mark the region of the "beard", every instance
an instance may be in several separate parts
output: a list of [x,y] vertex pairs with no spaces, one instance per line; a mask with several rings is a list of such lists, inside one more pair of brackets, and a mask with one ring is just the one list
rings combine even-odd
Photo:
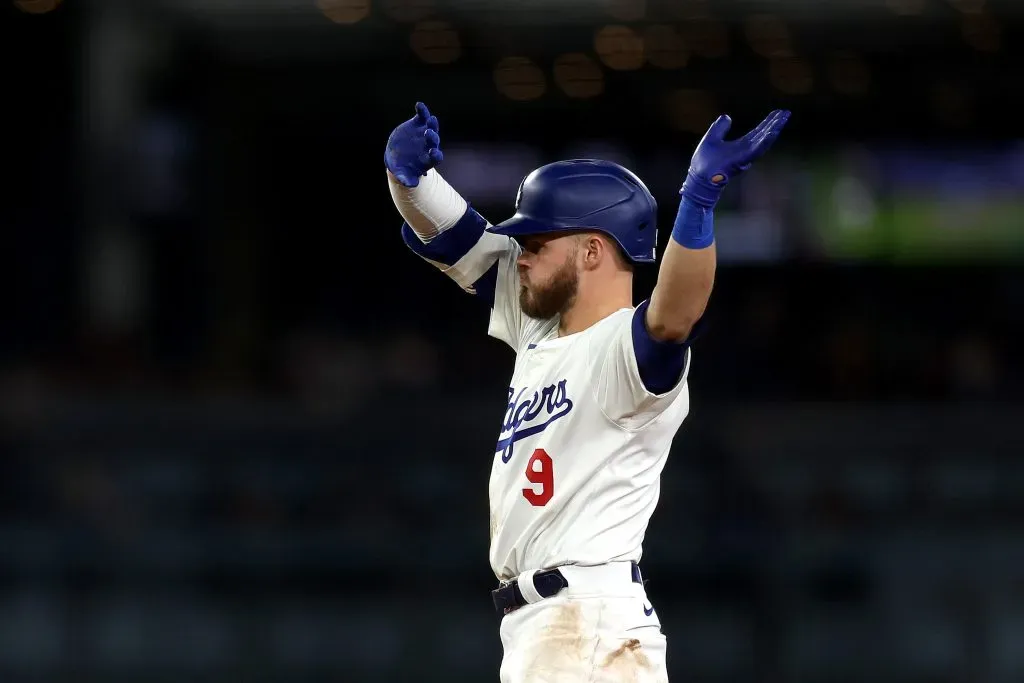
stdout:
[[548,319],[565,312],[574,302],[578,292],[579,278],[573,254],[553,275],[548,283],[542,286],[522,284],[519,293],[519,301],[522,311],[528,316],[535,319]]

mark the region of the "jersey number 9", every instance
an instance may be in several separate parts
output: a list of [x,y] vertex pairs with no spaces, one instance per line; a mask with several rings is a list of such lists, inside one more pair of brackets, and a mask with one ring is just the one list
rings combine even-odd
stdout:
[[545,506],[551,499],[553,495],[553,461],[544,449],[536,449],[527,463],[525,474],[526,478],[533,486],[522,489],[523,495],[530,504],[538,507]]

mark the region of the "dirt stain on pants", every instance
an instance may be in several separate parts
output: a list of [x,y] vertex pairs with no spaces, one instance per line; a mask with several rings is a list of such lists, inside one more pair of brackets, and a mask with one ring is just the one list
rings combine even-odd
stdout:
[[616,649],[607,655],[601,662],[598,677],[601,681],[614,681],[624,683],[632,683],[642,681],[652,668],[652,664],[647,656],[643,651],[640,641],[636,639],[629,639]]
[[581,605],[577,603],[568,603],[558,607],[550,620],[543,627],[536,637],[533,656],[525,671],[527,681],[547,682],[556,683],[586,680],[587,672],[590,668],[594,650],[593,636],[584,632],[584,622]]
[[634,638],[624,640],[613,650],[609,651],[616,641],[599,641],[595,620],[584,615],[583,608],[579,603],[570,602],[559,606],[531,640],[531,652],[523,671],[522,683],[640,683],[661,679],[639,640]]

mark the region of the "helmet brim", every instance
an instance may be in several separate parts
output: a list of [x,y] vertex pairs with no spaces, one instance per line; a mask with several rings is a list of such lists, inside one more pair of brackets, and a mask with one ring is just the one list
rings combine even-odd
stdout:
[[607,235],[618,247],[623,256],[626,260],[635,264],[650,263],[656,262],[654,257],[642,257],[631,255],[613,234],[600,228],[585,228],[569,226],[560,226],[536,220],[516,213],[516,215],[498,224],[488,227],[487,231],[491,233],[516,238],[542,234],[579,232],[585,230],[590,230]]
[[557,232],[565,229],[542,222],[519,214],[517,214],[499,224],[488,227],[486,231],[496,234],[512,237],[519,237],[538,234]]

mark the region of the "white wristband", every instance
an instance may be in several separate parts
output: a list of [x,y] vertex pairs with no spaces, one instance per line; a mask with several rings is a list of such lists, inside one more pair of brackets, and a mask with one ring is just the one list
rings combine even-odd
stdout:
[[394,204],[406,222],[424,243],[429,241],[454,225],[466,212],[469,204],[440,175],[435,169],[430,169],[425,176],[421,176],[419,184],[412,188],[402,185],[391,172],[387,171],[389,187]]

